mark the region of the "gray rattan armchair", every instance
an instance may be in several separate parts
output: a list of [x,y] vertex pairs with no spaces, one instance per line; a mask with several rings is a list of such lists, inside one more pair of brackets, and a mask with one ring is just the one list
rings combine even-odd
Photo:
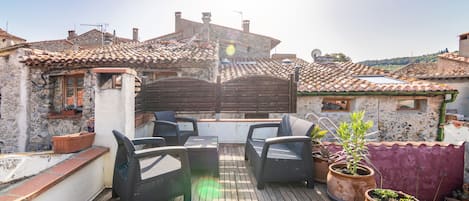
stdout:
[[164,146],[164,138],[146,138],[130,140],[118,131],[112,130],[118,144],[114,169],[112,192],[112,197],[119,197],[123,201],[129,201],[140,200],[144,201],[167,200],[177,196],[184,195],[184,201],[191,201],[191,176],[187,152],[187,149],[183,147],[173,146],[157,147],[139,150],[136,150],[134,145],[138,145],[149,144],[157,146]]
[[[272,123],[252,125],[249,130],[245,148],[245,159],[250,161],[257,180],[257,188],[260,189],[264,188],[265,182],[279,182],[306,181],[308,188],[314,188],[312,167],[311,142],[309,135],[314,126],[313,123],[292,116],[284,115],[280,123]],[[254,130],[260,128],[267,127],[278,127],[276,137],[261,139],[253,136]]]
[[[176,117],[175,112],[173,111],[160,111],[154,113],[155,118],[153,136],[156,137],[164,137],[168,145],[184,145],[184,144],[190,136],[198,136],[198,129],[196,120],[192,118],[182,117]],[[192,124],[193,130],[180,130],[177,122],[191,122]]]

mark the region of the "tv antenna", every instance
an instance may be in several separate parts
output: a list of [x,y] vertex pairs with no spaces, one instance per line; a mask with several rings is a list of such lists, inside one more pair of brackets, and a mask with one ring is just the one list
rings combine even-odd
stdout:
[[243,11],[233,10],[233,12],[237,13],[241,16],[241,20],[242,22],[244,18],[243,17],[243,12],[241,12]]
[[102,34],[101,35],[101,45],[104,46],[104,35],[106,31],[106,29],[109,24],[105,23],[101,23],[103,24],[80,24],[80,26],[90,26],[95,27],[100,29],[98,30],[100,30]]

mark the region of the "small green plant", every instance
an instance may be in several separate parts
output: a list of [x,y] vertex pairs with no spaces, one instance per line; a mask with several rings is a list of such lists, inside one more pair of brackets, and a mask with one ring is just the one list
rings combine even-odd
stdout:
[[370,196],[374,199],[378,201],[414,201],[417,199],[414,197],[409,195],[399,194],[396,191],[388,189],[375,189],[371,191],[371,195]]
[[313,129],[312,129],[310,134],[312,142],[316,144],[320,144],[320,140],[329,132],[327,130],[323,130],[317,125],[315,125]]
[[369,129],[373,126],[373,121],[368,121],[366,122],[363,120],[365,112],[361,111],[359,112],[354,112],[350,114],[351,121],[350,123],[344,122],[341,123],[337,131],[338,136],[343,149],[343,152],[347,166],[348,173],[353,175],[357,175],[357,169],[359,164],[368,154],[368,152],[365,139],[365,135]]

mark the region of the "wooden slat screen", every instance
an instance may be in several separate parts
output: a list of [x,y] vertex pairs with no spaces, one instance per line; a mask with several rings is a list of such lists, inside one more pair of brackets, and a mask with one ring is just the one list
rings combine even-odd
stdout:
[[216,83],[211,83],[206,81],[189,78],[170,78],[143,85],[141,94],[136,96],[136,110],[141,107],[137,102],[143,101],[144,111],[151,112],[164,110],[183,111],[191,112],[196,111],[235,112],[277,113],[292,113],[296,112],[296,83],[288,80],[265,76],[256,76],[254,77],[245,77],[221,83],[219,77]]
[[216,84],[207,82],[206,81],[189,78],[169,78],[162,80],[149,84],[146,84],[144,88],[145,98],[145,111],[152,111],[171,110],[175,111],[215,111],[215,103],[216,97],[215,90]]
[[290,112],[290,98],[289,81],[271,77],[263,76],[256,76],[254,77],[246,77],[240,78],[226,82],[221,85],[221,111],[230,112],[276,112],[280,113],[285,112]]

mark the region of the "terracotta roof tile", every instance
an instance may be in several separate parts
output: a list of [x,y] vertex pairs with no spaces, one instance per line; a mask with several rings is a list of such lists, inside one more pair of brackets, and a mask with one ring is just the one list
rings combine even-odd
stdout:
[[[266,58],[264,59],[238,59],[232,60],[228,63],[222,61],[219,69],[221,76],[223,82],[245,76],[262,75],[267,75],[281,78],[288,79],[290,74],[294,73],[295,66],[301,66],[300,71],[300,78],[298,84],[298,92],[306,94],[308,93],[329,92],[425,92],[448,91],[456,90],[446,85],[411,78],[388,72],[375,68],[349,62],[343,63],[331,63],[327,64],[309,63],[300,59],[294,59],[290,64],[282,64],[282,60]],[[404,82],[395,84],[379,84],[358,78],[357,76],[383,76],[387,78],[398,80]]]
[[136,65],[181,62],[179,61],[189,62],[200,62],[208,60],[217,60],[216,49],[216,45],[212,43],[187,43],[172,41],[159,41],[155,42],[136,42],[124,43],[91,49],[87,49],[71,52],[54,53],[43,51],[32,50],[30,55],[22,59],[28,66],[58,66],[62,67],[73,66],[100,65]]

